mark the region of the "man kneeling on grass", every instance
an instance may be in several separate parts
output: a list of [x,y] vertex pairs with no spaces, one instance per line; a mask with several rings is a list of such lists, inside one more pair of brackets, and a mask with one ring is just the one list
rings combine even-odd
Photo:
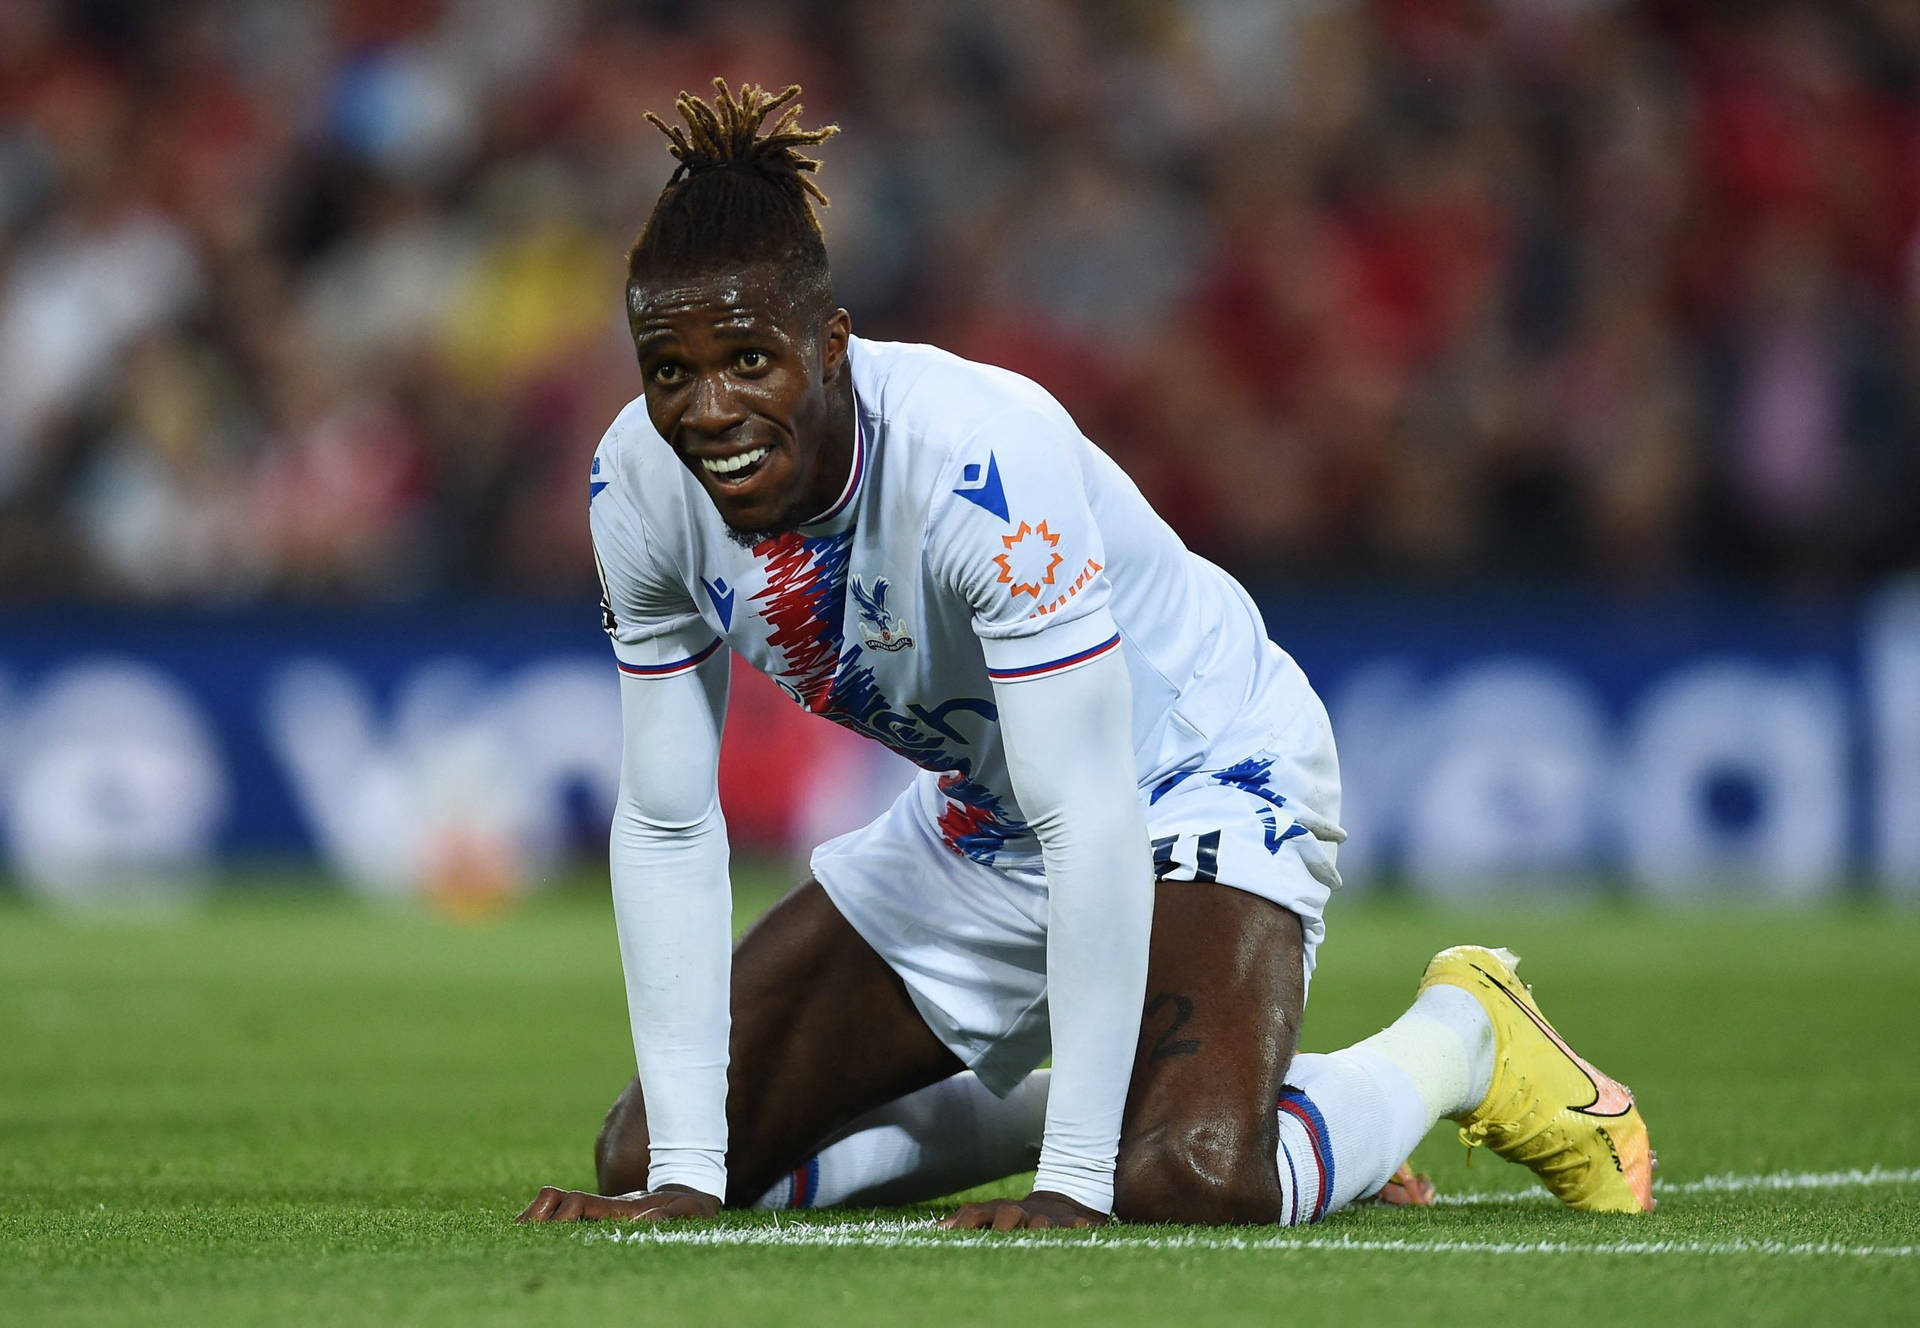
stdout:
[[[623,699],[624,769],[611,843],[612,884],[639,1074],[610,1109],[596,1149],[599,1194],[545,1187],[521,1220],[712,1218],[721,1208],[917,1202],[1037,1167],[1028,1197],[966,1205],[944,1220],[953,1227],[1073,1227],[1107,1222],[1306,1223],[1369,1195],[1420,1203],[1432,1188],[1398,1166],[1439,1118],[1527,1166],[1573,1207],[1637,1212],[1651,1207],[1649,1135],[1628,1091],[1574,1054],[1545,1021],[1505,951],[1457,946],[1432,960],[1412,1007],[1384,1031],[1333,1055],[1295,1054],[1335,866],[1340,786],[1326,710],[1235,580],[1190,552],[1047,392],[1022,377],[923,346],[859,340],[834,299],[808,151],[835,131],[800,128],[796,94],[719,84],[715,102],[681,96],[682,126],[659,125],[679,163],[630,256],[626,297],[645,393],[614,420],[592,465],[590,515]],[[900,752],[924,772],[878,820],[815,851],[810,878],[759,921],[730,955],[729,857],[715,779],[731,652],[775,679],[799,705]]]

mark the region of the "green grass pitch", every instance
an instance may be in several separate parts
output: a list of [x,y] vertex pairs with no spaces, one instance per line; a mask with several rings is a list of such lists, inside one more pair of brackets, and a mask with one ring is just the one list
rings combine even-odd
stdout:
[[[1365,1034],[1400,1011],[1428,954],[1461,939],[1513,945],[1547,1009],[1580,1050],[1636,1087],[1662,1159],[1659,1212],[1644,1220],[1574,1214],[1534,1198],[1531,1177],[1485,1154],[1471,1165],[1444,1126],[1416,1154],[1452,1202],[1426,1211],[1359,1209],[1307,1230],[1112,1227],[1096,1235],[965,1236],[928,1230],[926,1211],[731,1216],[715,1229],[517,1228],[510,1220],[542,1182],[590,1185],[589,1141],[631,1063],[609,908],[594,893],[564,890],[498,922],[466,926],[358,905],[331,893],[239,893],[191,916],[142,922],[58,917],[13,901],[0,906],[0,1321],[20,1324],[130,1322],[822,1322],[887,1325],[1005,1318],[1114,1324],[1200,1322],[1909,1321],[1920,1298],[1920,915],[1855,905],[1816,912],[1662,912],[1596,905],[1443,911],[1357,899],[1336,901],[1304,1043],[1325,1050]],[[770,897],[759,878],[742,888],[742,919]]]

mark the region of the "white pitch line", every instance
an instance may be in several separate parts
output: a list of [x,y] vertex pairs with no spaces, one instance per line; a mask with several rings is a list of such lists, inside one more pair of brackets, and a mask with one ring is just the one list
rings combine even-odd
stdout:
[[[1920,1183],[1920,1168],[1875,1168],[1822,1172],[1782,1172],[1753,1175],[1722,1174],[1676,1183],[1655,1182],[1656,1197],[1691,1194],[1813,1190]],[[1479,1206],[1554,1202],[1544,1190],[1528,1191],[1442,1193],[1436,1196],[1437,1206]]]
[[[1347,1235],[1324,1236],[1303,1231],[1252,1237],[1228,1231],[1159,1232],[1121,1227],[1091,1233],[1031,1232],[1012,1239],[981,1232],[946,1232],[931,1225],[935,1219],[828,1223],[790,1221],[781,1225],[776,1214],[774,1226],[644,1226],[596,1228],[583,1239],[646,1246],[1001,1249],[1103,1249],[1317,1251],[1511,1255],[1718,1256],[1771,1256],[1906,1259],[1920,1257],[1920,1245],[1865,1245],[1767,1240],[1476,1241],[1361,1238]],[[1783,1172],[1752,1175],[1725,1174],[1655,1186],[1659,1195],[1833,1189],[1920,1183],[1920,1168],[1874,1168],[1824,1172]],[[1459,1205],[1525,1203],[1550,1200],[1544,1192],[1440,1195],[1440,1203]]]
[[979,1232],[947,1232],[932,1228],[930,1219],[916,1224],[877,1222],[734,1227],[636,1227],[595,1231],[584,1236],[587,1241],[649,1246],[915,1249],[1082,1250],[1357,1252],[1506,1255],[1721,1256],[1774,1256],[1906,1259],[1920,1257],[1920,1245],[1892,1246],[1758,1240],[1489,1241],[1384,1239],[1284,1235],[1248,1236],[1224,1232],[1159,1233],[1109,1230],[1091,1234],[1030,1232],[1014,1238]]
[[1774,1173],[1750,1176],[1723,1174],[1675,1184],[1670,1190],[1655,1182],[1655,1192],[1694,1193],[1842,1188],[1920,1182],[1920,1167],[1886,1168],[1876,1166],[1871,1168],[1824,1172]]

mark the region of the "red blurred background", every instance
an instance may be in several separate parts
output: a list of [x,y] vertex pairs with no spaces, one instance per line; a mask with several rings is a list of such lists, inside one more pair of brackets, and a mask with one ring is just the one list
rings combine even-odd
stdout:
[[926,340],[1031,373],[1057,393],[1195,547],[1255,579],[1570,580],[1635,591],[1733,579],[1801,593],[1848,589],[1920,558],[1920,7],[1904,0],[1721,4],[1652,0],[1207,0],[783,3],[518,3],[513,0],[0,2],[0,598],[178,602],[582,593],[591,584],[584,469],[600,430],[638,386],[619,313],[621,260],[671,163],[642,115],[713,76],[805,85],[808,117],[843,124],[822,175],[841,297],[866,335]]

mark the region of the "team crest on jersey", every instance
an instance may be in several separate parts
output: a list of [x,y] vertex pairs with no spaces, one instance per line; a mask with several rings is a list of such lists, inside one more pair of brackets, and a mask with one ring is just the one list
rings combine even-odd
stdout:
[[1000,570],[996,583],[1010,586],[1009,594],[1040,597],[1043,589],[1054,585],[1056,570],[1065,559],[1056,549],[1062,537],[1049,531],[1046,520],[1033,527],[1023,520],[1013,534],[1000,537],[1005,549],[990,560]]
[[892,652],[912,647],[914,642],[905,620],[885,606],[890,584],[884,577],[875,577],[870,590],[856,575],[848,583],[857,608],[862,639],[869,648]]

